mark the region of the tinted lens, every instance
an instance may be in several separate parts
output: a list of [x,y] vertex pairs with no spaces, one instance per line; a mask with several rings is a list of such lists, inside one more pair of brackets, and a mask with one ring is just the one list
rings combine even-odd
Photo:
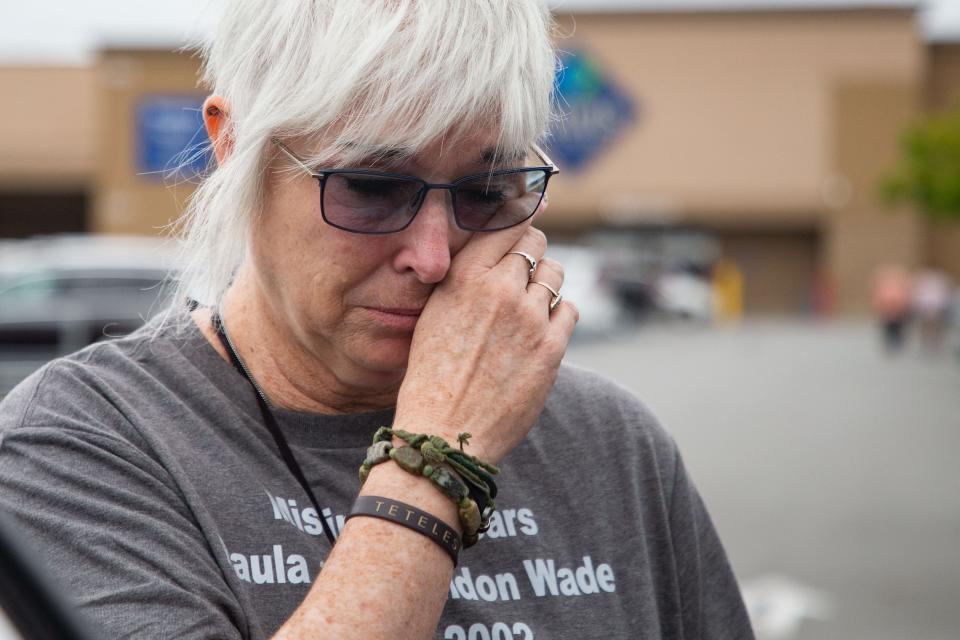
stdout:
[[325,220],[332,225],[351,231],[374,233],[383,233],[400,230],[407,225],[416,211],[422,184],[414,180],[362,173],[332,173],[326,177],[322,197],[322,210]]
[[544,193],[549,173],[539,169],[517,171],[495,172],[485,176],[458,181],[454,199],[454,207],[458,223],[462,228],[480,231],[491,231],[505,228],[518,224],[531,216],[539,205]]

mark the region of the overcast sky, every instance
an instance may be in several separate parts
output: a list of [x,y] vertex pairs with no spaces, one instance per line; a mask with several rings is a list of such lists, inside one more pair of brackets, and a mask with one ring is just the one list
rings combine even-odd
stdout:
[[[84,0],[0,0],[0,64],[83,64],[89,61],[93,52],[104,43],[115,45],[151,45],[170,46],[193,39],[210,24],[214,0]],[[771,5],[790,6],[842,4],[856,4],[858,0],[552,0],[551,4],[573,8],[606,6],[613,8],[620,6],[690,6]],[[927,37],[933,39],[960,39],[960,0],[919,0],[922,28]],[[873,0],[878,4],[911,4],[911,0]],[[871,4],[871,0],[862,0],[861,4]]]

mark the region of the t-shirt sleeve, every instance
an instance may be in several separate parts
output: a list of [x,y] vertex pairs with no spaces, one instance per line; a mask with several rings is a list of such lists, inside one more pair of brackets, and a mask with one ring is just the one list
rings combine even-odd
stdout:
[[752,640],[754,636],[731,565],[704,504],[685,468],[679,451],[675,449],[674,476],[669,508],[670,527],[676,564],[682,611],[683,638],[702,640]]
[[15,525],[46,565],[46,569],[93,627],[102,629],[105,637],[168,638],[242,638],[243,614],[216,561],[215,556],[174,483],[162,467],[130,442],[98,430],[60,424],[41,425],[29,424],[5,429],[0,435],[0,509],[12,516]]

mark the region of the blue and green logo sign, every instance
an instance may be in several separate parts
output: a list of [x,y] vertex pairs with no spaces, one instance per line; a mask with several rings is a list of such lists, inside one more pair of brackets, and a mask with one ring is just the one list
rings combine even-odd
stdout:
[[562,169],[582,170],[629,126],[637,118],[638,110],[632,99],[615,85],[611,78],[605,75],[596,63],[581,51],[571,51],[561,55],[561,64],[556,77],[557,94],[555,108],[560,118],[552,124],[548,148],[555,160]]
[[147,179],[162,180],[171,178],[188,179],[204,174],[210,160],[201,111],[204,96],[200,95],[161,95],[147,95],[137,104],[135,116],[137,172]]

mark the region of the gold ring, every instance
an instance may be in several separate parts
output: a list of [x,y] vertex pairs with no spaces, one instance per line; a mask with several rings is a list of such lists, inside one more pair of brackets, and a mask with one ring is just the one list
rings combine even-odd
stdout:
[[561,294],[550,286],[540,281],[532,280],[531,279],[530,283],[539,285],[543,287],[549,291],[554,297],[550,300],[549,310],[552,311],[559,305],[563,298]]

